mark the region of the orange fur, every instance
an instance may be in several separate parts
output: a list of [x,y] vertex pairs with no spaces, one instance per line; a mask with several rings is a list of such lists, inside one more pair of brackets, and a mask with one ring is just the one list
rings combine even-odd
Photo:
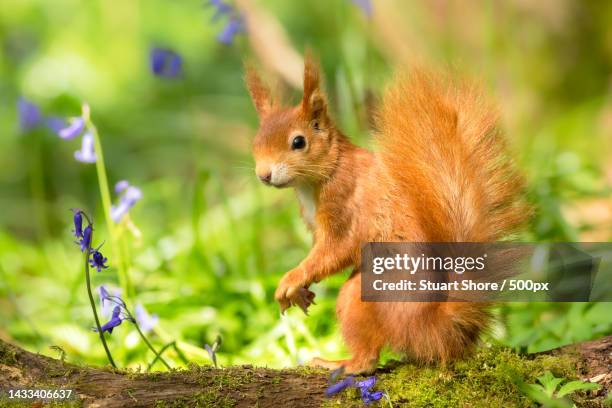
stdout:
[[[347,372],[367,372],[376,368],[381,347],[388,346],[420,362],[445,362],[462,356],[471,349],[491,318],[485,305],[474,303],[407,303],[395,302],[369,303],[361,301],[359,264],[361,244],[372,241],[450,242],[455,241],[491,242],[501,238],[517,229],[528,213],[521,198],[522,182],[505,154],[493,111],[485,104],[479,90],[467,83],[458,83],[445,76],[418,70],[397,79],[387,92],[378,116],[377,149],[374,153],[353,145],[335,126],[328,113],[324,94],[319,87],[319,73],[315,63],[307,58],[305,66],[304,98],[297,107],[279,108],[260,116],[261,124],[253,143],[257,174],[275,187],[295,187],[302,205],[302,213],[314,237],[313,247],[305,259],[281,279],[275,296],[283,311],[294,304],[306,311],[314,296],[308,289],[309,285],[350,266],[354,268],[352,275],[342,288],[338,298],[337,313],[344,339],[353,355],[351,359],[335,362],[316,359],[315,364],[333,368],[344,365]],[[268,92],[263,90],[261,82],[252,71],[247,80],[257,106],[270,106]],[[306,145],[303,149],[292,149],[296,136],[305,137]]]

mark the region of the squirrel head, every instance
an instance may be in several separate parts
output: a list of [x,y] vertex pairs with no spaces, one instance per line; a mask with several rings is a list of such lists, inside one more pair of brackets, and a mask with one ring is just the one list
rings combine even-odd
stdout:
[[269,90],[252,68],[247,68],[246,82],[260,120],[259,128],[253,142],[253,153],[256,164],[256,174],[263,183],[279,188],[291,186],[295,187],[305,184],[315,184],[327,179],[333,170],[335,157],[337,156],[337,133],[328,114],[326,96],[320,88],[320,76],[318,64],[308,55],[305,60],[304,73],[304,90],[301,102],[295,107],[281,107],[272,98]]

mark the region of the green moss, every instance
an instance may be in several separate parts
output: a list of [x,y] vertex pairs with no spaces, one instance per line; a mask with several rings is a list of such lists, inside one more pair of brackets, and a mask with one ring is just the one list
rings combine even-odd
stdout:
[[177,375],[183,376],[187,382],[199,384],[203,386],[214,386],[228,390],[239,390],[245,384],[251,381],[253,376],[253,369],[243,369],[239,367],[232,367],[224,369],[218,369],[205,366],[190,365],[189,370],[181,371],[177,372]]
[[223,408],[229,408],[237,406],[235,401],[227,395],[222,395],[218,392],[214,390],[208,390],[203,392],[195,394],[194,396],[177,400],[172,402],[164,401],[157,401],[156,408],[166,408],[209,407],[213,406]]
[[[79,408],[83,406],[82,402],[79,400],[73,400],[57,401],[49,400],[42,405],[46,408]],[[35,400],[16,400],[0,399],[0,407],[5,408],[5,407],[16,408],[31,408],[33,405]]]
[[15,365],[16,363],[16,349],[8,346],[2,343],[0,343],[0,364],[11,365]]
[[[505,348],[499,347],[481,348],[472,358],[443,367],[390,363],[394,370],[385,370],[377,375],[378,381],[375,390],[385,390],[394,406],[425,407],[455,407],[459,406],[482,407],[500,406],[509,407],[532,406],[531,402],[523,395],[515,384],[518,379],[532,384],[538,376],[549,370],[558,377],[576,378],[576,360],[570,356],[559,357],[542,355],[537,357],[521,356]],[[359,396],[355,389],[341,395],[340,399],[330,400],[327,406],[360,406]]]

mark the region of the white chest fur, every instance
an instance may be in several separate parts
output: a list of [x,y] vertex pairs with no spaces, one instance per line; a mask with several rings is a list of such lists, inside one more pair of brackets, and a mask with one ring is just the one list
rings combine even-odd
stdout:
[[315,192],[313,188],[309,186],[301,186],[296,188],[297,196],[302,208],[302,213],[304,218],[306,222],[310,227],[314,227],[315,224],[314,221],[316,206]]

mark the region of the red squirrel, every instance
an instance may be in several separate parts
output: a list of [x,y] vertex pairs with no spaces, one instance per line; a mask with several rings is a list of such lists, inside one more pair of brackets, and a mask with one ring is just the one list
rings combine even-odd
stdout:
[[313,235],[313,246],[306,258],[282,278],[274,295],[282,312],[295,304],[306,312],[315,297],[308,286],[351,266],[353,271],[337,298],[337,315],[344,339],[352,357],[342,361],[313,360],[312,365],[335,369],[343,366],[346,373],[367,373],[376,369],[381,349],[386,346],[418,362],[445,362],[465,356],[472,349],[492,319],[489,309],[484,303],[451,303],[365,302],[361,300],[360,248],[364,243],[396,241],[421,242],[493,242],[517,230],[529,212],[522,197],[523,181],[506,154],[494,110],[487,104],[478,88],[467,82],[454,80],[448,75],[420,69],[398,76],[386,92],[377,115],[374,152],[356,146],[337,128],[330,115],[326,96],[321,87],[318,63],[307,56],[304,69],[303,98],[297,106],[285,107],[278,104],[255,71],[247,67],[246,82],[261,122],[252,146],[257,175],[264,184],[279,188],[294,187],[301,205],[301,214]]

